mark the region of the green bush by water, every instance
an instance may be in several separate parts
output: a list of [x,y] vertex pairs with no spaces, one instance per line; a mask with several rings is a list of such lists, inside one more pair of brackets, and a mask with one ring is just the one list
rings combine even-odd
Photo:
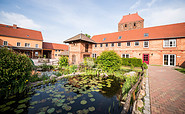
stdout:
[[68,57],[64,56],[61,56],[59,60],[59,65],[62,69],[63,66],[68,66]]
[[142,60],[137,58],[121,58],[122,60],[122,65],[126,66],[130,66],[133,65],[135,67],[141,67],[142,65]]
[[114,71],[120,69],[121,63],[121,58],[120,57],[116,52],[112,51],[103,51],[97,59],[98,66],[103,70],[110,71],[110,70]]
[[11,50],[9,50],[6,48],[1,48],[0,51],[0,94],[1,92],[0,97],[4,96],[8,97],[9,95],[16,94],[18,91],[19,93],[25,90],[26,86],[27,83],[32,71],[33,65],[29,58],[24,54],[16,53]]

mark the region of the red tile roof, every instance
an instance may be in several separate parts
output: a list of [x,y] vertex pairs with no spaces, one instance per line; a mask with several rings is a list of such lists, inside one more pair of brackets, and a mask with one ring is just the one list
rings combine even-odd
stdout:
[[120,22],[119,23],[119,24],[124,23],[137,21],[144,20],[144,19],[139,16],[138,13],[133,13],[135,14],[124,15]]
[[13,26],[6,25],[2,24],[0,24],[0,35],[3,36],[15,37],[29,39],[35,40],[39,40],[43,41],[42,33],[39,31],[28,29],[18,27],[15,29],[14,30]]
[[68,50],[68,45],[63,44],[51,43],[47,42],[43,42],[43,49],[55,49]]
[[[128,41],[137,40],[142,40],[159,39],[180,37],[185,37],[185,22],[181,23],[174,24],[159,26],[146,28],[138,29],[127,31],[117,32],[105,34],[97,35],[93,36],[92,39],[93,40],[97,43],[114,42]],[[148,37],[144,37],[144,33],[148,33],[149,36]],[[122,38],[120,39],[117,38],[120,36],[122,36]],[[103,42],[103,40],[105,37],[106,39]]]

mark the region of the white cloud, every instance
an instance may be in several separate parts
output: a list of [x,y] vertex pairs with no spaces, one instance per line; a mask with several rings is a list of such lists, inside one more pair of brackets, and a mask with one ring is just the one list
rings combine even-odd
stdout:
[[151,2],[147,3],[147,6],[150,7],[158,0],[151,0]]
[[137,2],[130,7],[130,9],[134,9],[138,7],[140,5],[141,1],[142,0],[138,0]]
[[40,25],[36,24],[33,20],[28,18],[25,16],[21,14],[11,12],[7,12],[1,11],[0,14],[0,23],[2,23],[10,25],[17,24],[18,27],[22,27],[32,29],[40,29],[41,27]]

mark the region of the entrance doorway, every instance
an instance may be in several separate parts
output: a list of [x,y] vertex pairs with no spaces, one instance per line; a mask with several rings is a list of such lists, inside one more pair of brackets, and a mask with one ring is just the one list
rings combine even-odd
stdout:
[[143,63],[146,62],[144,63],[149,64],[149,54],[143,54]]
[[166,66],[175,66],[176,64],[176,55],[174,54],[164,54],[163,57],[163,65]]
[[72,64],[76,64],[76,55],[72,55]]

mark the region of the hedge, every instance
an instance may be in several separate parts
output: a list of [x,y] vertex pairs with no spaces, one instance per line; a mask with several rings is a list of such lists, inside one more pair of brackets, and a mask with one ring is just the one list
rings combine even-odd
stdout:
[[6,48],[0,48],[0,94],[1,92],[0,97],[4,96],[8,97],[10,95],[23,92],[25,90],[27,82],[28,82],[29,77],[31,74],[32,68],[33,70],[33,65],[29,58],[24,54],[16,53],[11,50],[10,50]]
[[127,66],[131,66],[131,64],[135,67],[141,67],[142,65],[142,60],[137,58],[122,58],[122,65]]

